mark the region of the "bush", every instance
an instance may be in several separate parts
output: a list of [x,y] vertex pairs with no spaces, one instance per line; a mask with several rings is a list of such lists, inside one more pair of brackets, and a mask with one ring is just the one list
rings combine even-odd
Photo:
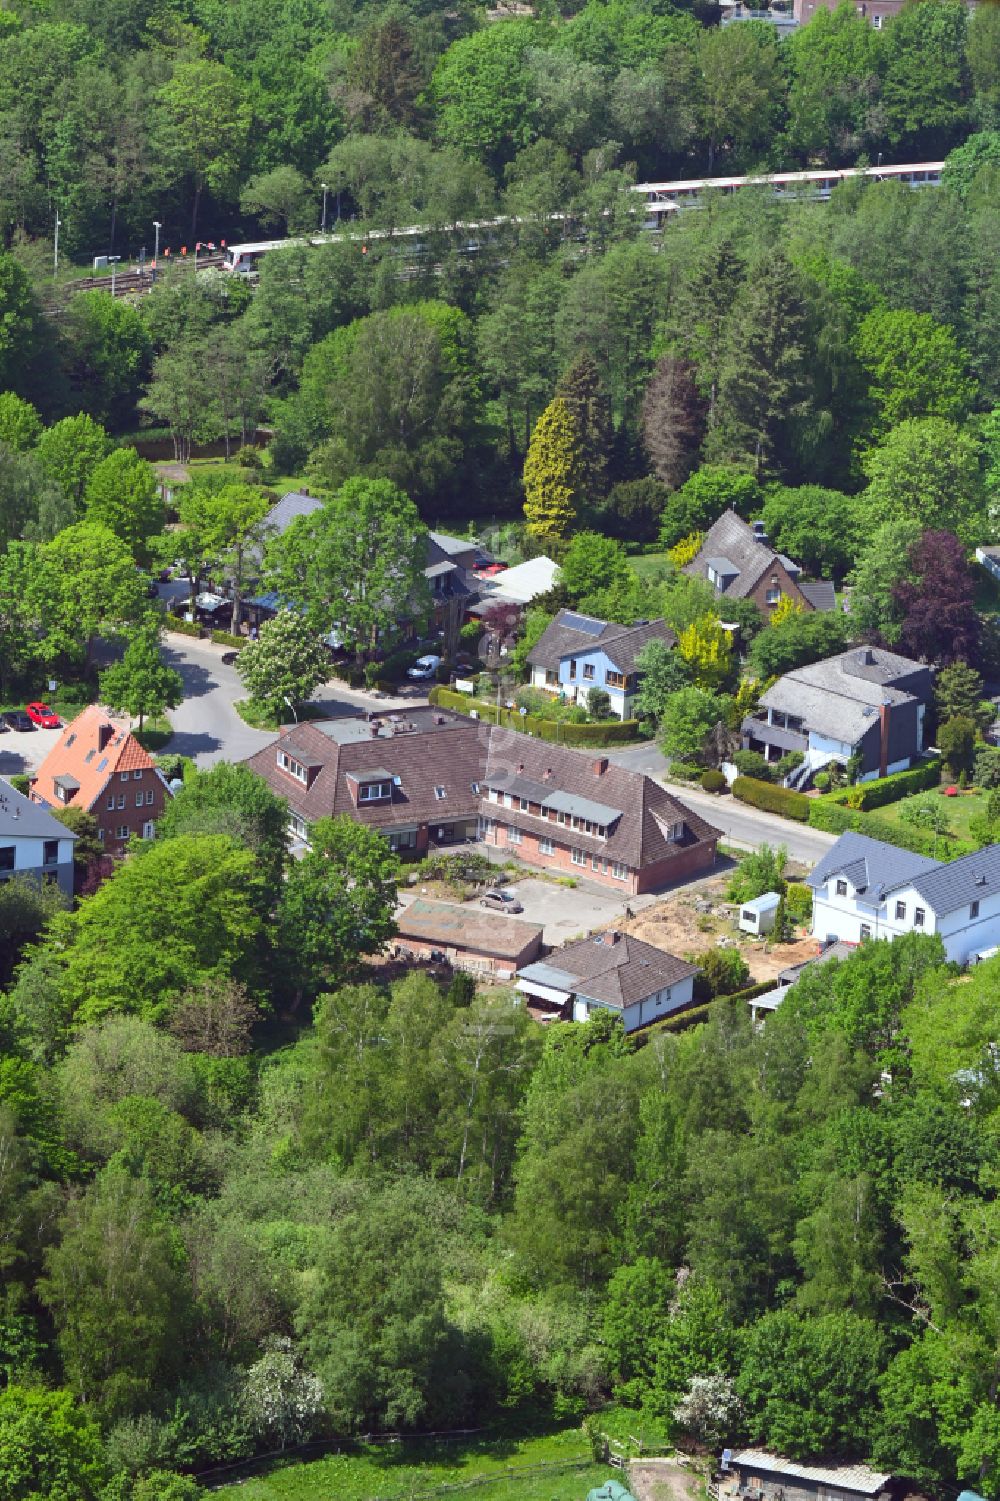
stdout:
[[471,620],[462,625],[459,632],[460,641],[467,646],[474,646],[479,642],[484,630],[482,622],[478,620]]
[[592,719],[598,722],[603,722],[612,717],[612,713],[610,697],[606,690],[598,688],[590,690],[587,697],[587,710]]
[[791,772],[801,766],[805,758],[803,752],[795,750],[785,753],[774,766],[774,772],[778,782],[783,782]]
[[813,901],[813,894],[809,887],[800,883],[793,882],[788,884],[785,895],[785,904],[789,918],[796,923],[807,925],[811,922]]
[[695,996],[699,999],[710,999],[739,992],[751,979],[750,970],[737,949],[715,948],[695,957],[694,962],[699,965],[700,972],[695,981]]
[[714,769],[708,769],[703,772],[700,779],[703,790],[713,793],[719,793],[727,789],[727,784],[726,778],[722,772]]
[[671,776],[687,781],[698,781],[704,774],[704,768],[692,763],[686,763],[679,761],[671,761],[669,769]]
[[17,791],[26,796],[29,794],[30,782],[28,775],[19,773],[13,773],[8,779],[12,787]]
[[220,630],[213,630],[210,634],[210,640],[215,643],[239,650],[247,644],[247,637]]
[[990,790],[1000,787],[1000,747],[984,745],[977,748],[974,759],[973,776],[975,785],[985,790]]
[[[930,759],[913,768],[872,781],[860,783],[832,794],[829,800],[863,811],[884,806],[938,785],[941,777],[941,762],[937,759]],[[814,780],[818,788],[819,784],[819,774]]]
[[830,775],[827,771],[816,772],[813,778],[813,784],[818,791],[824,792],[829,788],[831,779]]
[[765,782],[774,782],[774,770],[762,754],[751,750],[738,750],[731,758],[741,776],[753,778]]
[[730,789],[736,798],[763,810],[804,823],[810,822],[810,799],[798,792],[744,776],[738,776]]

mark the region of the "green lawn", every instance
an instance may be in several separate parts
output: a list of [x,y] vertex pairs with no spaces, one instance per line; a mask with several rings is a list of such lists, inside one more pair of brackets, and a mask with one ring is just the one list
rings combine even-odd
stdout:
[[946,797],[936,788],[873,810],[877,817],[906,826],[906,820],[902,816],[902,810],[915,801],[933,798],[943,806],[948,820],[946,834],[956,838],[970,839],[969,822],[970,818],[985,811],[987,794],[977,791],[960,791],[956,797]]
[[[613,1477],[609,1467],[592,1464],[586,1435],[578,1427],[542,1437],[507,1441],[492,1439],[460,1445],[392,1446],[362,1446],[348,1454],[336,1454],[312,1461],[289,1462],[259,1476],[216,1490],[216,1495],[242,1501],[377,1501],[403,1501],[442,1486],[482,1479],[483,1484],[457,1494],[495,1501],[584,1501],[588,1490]],[[529,1473],[532,1466],[576,1460],[580,1463],[542,1473]]]
[[641,579],[656,578],[666,569],[670,567],[668,556],[665,551],[661,552],[634,555],[628,559],[629,565]]

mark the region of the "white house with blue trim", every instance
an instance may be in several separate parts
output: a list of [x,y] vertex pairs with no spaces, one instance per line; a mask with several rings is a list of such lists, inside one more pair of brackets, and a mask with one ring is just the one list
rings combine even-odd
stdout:
[[806,880],[813,892],[813,933],[818,939],[856,944],[873,939],[893,939],[911,931],[940,935],[948,960],[964,965],[973,962],[1000,943],[1000,845],[992,845],[951,862],[941,862],[849,831],[840,837]]
[[636,663],[639,655],[651,641],[659,641],[669,648],[676,646],[676,636],[664,620],[639,621],[629,628],[565,609],[560,611],[528,654],[532,685],[585,706],[591,690],[601,689],[607,692],[613,714],[622,721],[631,717],[642,676]]

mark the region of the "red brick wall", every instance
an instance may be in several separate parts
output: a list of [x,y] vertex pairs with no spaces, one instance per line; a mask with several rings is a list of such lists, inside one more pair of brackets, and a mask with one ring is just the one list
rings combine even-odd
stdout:
[[[121,779],[122,774],[116,773],[103,790],[97,801],[90,810],[97,819],[99,829],[104,831],[103,845],[106,853],[120,853],[126,842],[119,839],[116,831],[122,826],[128,826],[130,836],[141,836],[146,823],[160,818],[169,793],[155,770],[145,769],[137,779],[131,771],[126,782]],[[136,806],[136,797],[141,791],[143,798],[143,807]],[[117,803],[122,796],[125,800],[125,808],[118,808]],[[115,803],[114,809],[108,808],[108,801],[114,796]],[[152,802],[148,803],[145,796],[152,792]]]
[[589,853],[585,865],[574,864],[571,857],[572,844],[557,842],[557,832],[560,826],[553,825],[549,836],[554,846],[553,855],[539,853],[539,839],[544,837],[522,830],[520,844],[512,843],[507,839],[508,827],[503,822],[500,808],[496,826],[490,834],[482,836],[483,842],[501,848],[509,849],[512,855],[526,864],[598,883],[623,894],[636,894],[636,873],[630,869],[626,879],[622,880],[612,876],[609,869],[607,873],[593,870]]
[[677,854],[645,867],[640,872],[636,893],[641,894],[654,891],[668,884],[688,879],[711,870],[714,866],[716,855],[716,841],[712,839],[680,850]]
[[781,563],[777,562],[768,569],[748,597],[754,599],[766,620],[775,606],[767,603],[766,594],[772,587],[772,579],[777,578],[777,586],[783,595],[787,596],[802,606],[805,611],[811,612],[813,608]]

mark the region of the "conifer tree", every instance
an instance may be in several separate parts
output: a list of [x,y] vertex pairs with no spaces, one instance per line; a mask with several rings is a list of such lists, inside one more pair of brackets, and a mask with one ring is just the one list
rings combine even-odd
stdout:
[[564,401],[575,423],[577,431],[580,498],[588,507],[596,506],[605,498],[608,488],[608,461],[612,443],[611,405],[596,363],[588,351],[583,351],[566,371],[557,386],[556,395]]
[[560,547],[576,520],[579,495],[579,444],[576,424],[565,400],[557,396],[543,412],[533,432],[525,462],[523,475],[525,495],[524,511],[529,535],[545,547]]

